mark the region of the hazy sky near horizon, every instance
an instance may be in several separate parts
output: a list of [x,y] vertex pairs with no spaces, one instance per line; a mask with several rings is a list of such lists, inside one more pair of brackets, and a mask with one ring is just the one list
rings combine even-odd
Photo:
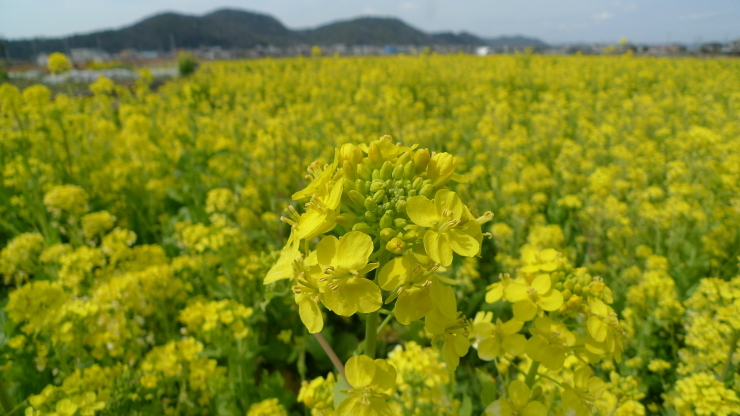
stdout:
[[591,42],[615,42],[623,36],[636,43],[699,43],[740,38],[740,0],[646,0],[642,1],[620,0],[400,0],[275,0],[265,1],[243,0],[0,0],[0,37],[12,39],[36,37],[52,37],[127,26],[149,16],[165,11],[200,15],[221,8],[238,8],[272,15],[291,29],[315,27],[329,22],[364,16],[388,16],[397,17],[418,28],[427,31],[467,31],[480,36],[522,35],[536,37],[550,43]]

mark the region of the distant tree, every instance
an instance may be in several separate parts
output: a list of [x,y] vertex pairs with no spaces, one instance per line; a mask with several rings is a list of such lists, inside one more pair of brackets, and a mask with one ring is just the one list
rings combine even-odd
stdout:
[[178,54],[178,66],[180,75],[184,77],[188,76],[195,72],[198,66],[198,62],[193,54],[185,52]]

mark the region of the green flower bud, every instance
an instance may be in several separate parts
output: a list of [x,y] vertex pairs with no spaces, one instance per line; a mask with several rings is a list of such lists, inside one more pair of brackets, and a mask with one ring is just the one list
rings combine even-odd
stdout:
[[396,201],[395,207],[396,211],[400,213],[402,213],[406,211],[406,204],[407,204],[405,200],[401,200],[397,202]]
[[404,172],[404,166],[402,165],[397,165],[393,170],[392,175],[392,179],[397,180],[402,179]]
[[374,169],[371,174],[372,178],[373,181],[380,180],[381,178],[379,169]]
[[385,183],[383,181],[379,180],[373,180],[373,181],[370,186],[369,190],[372,194],[384,188]]
[[433,197],[434,191],[434,187],[430,184],[428,184],[423,186],[419,192],[419,194],[431,199]]
[[354,190],[350,190],[348,193],[351,202],[357,206],[359,208],[361,208],[365,206],[365,197],[360,193]]
[[368,149],[368,160],[373,168],[378,168],[382,166],[383,156],[379,148],[376,143],[372,143]]
[[417,191],[414,189],[412,189],[408,191],[408,197],[418,196],[417,195]]
[[371,211],[366,211],[364,215],[365,219],[369,221],[373,222],[377,220],[377,217],[375,213]]
[[389,228],[393,226],[393,213],[391,212],[387,212],[381,217],[380,222],[380,227],[384,229]]
[[357,179],[355,182],[355,190],[361,194],[365,195],[367,192],[368,185],[367,187],[366,182],[361,179]]
[[376,204],[380,204],[383,200],[385,198],[386,194],[385,190],[381,189],[376,192],[375,193],[372,198],[373,200]]
[[393,226],[398,229],[401,228],[405,227],[407,225],[407,221],[405,219],[401,218],[397,218],[393,220]]
[[382,180],[390,180],[392,177],[392,173],[394,166],[389,161],[385,161],[382,166],[380,170],[380,176]]
[[394,229],[390,228],[386,228],[381,230],[380,235],[381,239],[385,240],[383,241],[388,241],[395,237],[397,233]]
[[567,289],[566,289],[561,292],[563,296],[564,301],[567,301],[572,295],[571,291]]
[[578,294],[580,295],[582,291],[582,286],[580,283],[576,283],[578,284],[575,284],[572,291],[574,292],[572,293]]
[[410,152],[406,152],[398,158],[397,163],[399,165],[400,165],[404,166],[408,161],[412,160],[412,153]]
[[568,280],[567,280],[563,283],[563,287],[568,290],[572,289],[574,285],[574,281],[570,279]]
[[423,183],[423,179],[420,177],[416,177],[418,178],[415,178],[412,184],[412,188],[418,191],[421,187]]
[[370,168],[365,164],[364,163],[357,166],[357,172],[360,178],[366,181],[368,181],[372,179],[372,172]]
[[563,290],[563,286],[562,282],[558,282],[553,285],[553,287],[557,290],[561,291]]
[[353,231],[360,231],[370,235],[375,234],[375,231],[371,226],[364,222],[357,222],[352,228]]
[[392,253],[397,254],[399,255],[403,253],[406,247],[406,243],[402,240],[396,237],[396,238],[391,239],[386,245],[386,250],[390,251]]
[[345,160],[342,164],[343,171],[346,178],[351,181],[356,180],[358,175],[357,172],[357,165]]
[[425,170],[430,159],[430,154],[428,149],[421,149],[416,152],[413,159],[417,175]]
[[403,240],[407,242],[413,242],[417,240],[419,236],[418,234],[419,233],[414,230],[410,230],[403,235]]
[[404,178],[409,180],[413,179],[414,176],[416,172],[415,166],[413,161],[408,161],[403,167],[403,176]]
[[373,211],[377,209],[377,205],[372,198],[373,197],[368,196],[364,201],[364,205],[367,210],[369,211]]

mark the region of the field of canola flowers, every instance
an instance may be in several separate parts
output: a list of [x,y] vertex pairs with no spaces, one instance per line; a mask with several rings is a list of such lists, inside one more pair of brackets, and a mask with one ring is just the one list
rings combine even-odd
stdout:
[[740,61],[617,57],[546,57],[526,55],[490,57],[438,56],[264,60],[206,64],[196,73],[151,92],[147,75],[130,89],[102,79],[91,85],[91,97],[51,96],[48,88],[0,86],[0,273],[3,277],[0,346],[0,403],[5,411],[28,415],[339,415],[728,415],[740,413],[740,271]]

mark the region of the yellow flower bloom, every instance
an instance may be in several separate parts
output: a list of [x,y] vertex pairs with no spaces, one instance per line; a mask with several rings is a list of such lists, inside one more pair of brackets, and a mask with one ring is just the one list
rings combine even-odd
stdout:
[[350,396],[344,400],[336,407],[336,416],[392,416],[393,414],[387,401],[389,392],[395,388],[397,374],[395,368],[385,360],[379,359],[374,360],[364,354],[350,358],[347,362],[346,369],[347,381],[352,388],[342,391]]
[[541,402],[534,400],[530,400],[530,390],[528,386],[519,380],[513,380],[508,388],[508,398],[502,398],[491,403],[485,410],[485,415],[496,416],[547,416],[547,408]]
[[432,298],[434,302],[434,308],[425,316],[425,326],[428,331],[435,336],[433,342],[440,339],[444,341],[442,350],[445,361],[450,371],[454,371],[459,364],[460,358],[466,354],[470,346],[469,333],[469,325],[465,317],[460,315],[457,309],[457,302],[454,291],[451,287],[440,284],[433,284],[431,290]]
[[463,256],[470,257],[477,255],[480,250],[482,235],[480,225],[475,219],[471,218],[470,213],[455,193],[446,189],[440,189],[435,195],[434,200],[429,200],[426,196],[419,195],[408,199],[406,209],[410,219],[417,225],[429,228],[424,235],[424,246],[430,258],[438,263],[448,267],[452,262],[452,255],[453,251]]
[[428,270],[412,255],[394,258],[379,271],[378,283],[383,290],[395,290],[392,296],[388,298],[387,303],[397,297],[394,311],[396,319],[402,324],[406,325],[425,316],[433,307],[430,287],[437,281],[432,269]]
[[570,347],[576,344],[576,337],[563,323],[555,321],[548,317],[539,317],[535,319],[534,328],[529,329],[533,336],[527,341],[526,350],[527,354],[532,360],[541,362],[549,370],[556,371],[562,368],[566,356],[570,351]]
[[523,335],[518,333],[521,329],[524,323],[516,319],[512,319],[504,323],[501,319],[497,319],[495,325],[492,321],[493,316],[492,312],[478,312],[473,322],[473,330],[478,340],[478,356],[483,360],[490,361],[497,357],[503,356],[507,353],[516,356],[521,354],[525,351],[526,343],[526,339]]
[[507,300],[514,303],[513,308],[514,314],[516,318],[522,321],[528,321],[532,319],[543,311],[554,311],[560,308],[563,303],[563,297],[560,291],[553,289],[550,274],[541,274],[534,277],[531,281],[527,278],[523,277],[519,277],[506,287],[504,293]]
[[365,274],[377,267],[377,263],[368,263],[368,259],[373,250],[372,239],[366,234],[356,231],[345,234],[340,240],[333,236],[324,237],[319,243],[316,250],[319,265],[325,276],[318,279],[322,283],[323,301],[327,308],[342,316],[350,316],[357,312],[368,313],[378,310],[382,304],[382,297],[380,288],[373,282],[365,278]]
[[565,389],[562,394],[563,413],[567,415],[580,416],[587,416],[591,414],[591,409],[597,399],[601,397],[605,390],[605,383],[597,377],[592,377],[592,371],[590,367],[586,366],[582,366],[575,370],[572,384],[564,383]]

